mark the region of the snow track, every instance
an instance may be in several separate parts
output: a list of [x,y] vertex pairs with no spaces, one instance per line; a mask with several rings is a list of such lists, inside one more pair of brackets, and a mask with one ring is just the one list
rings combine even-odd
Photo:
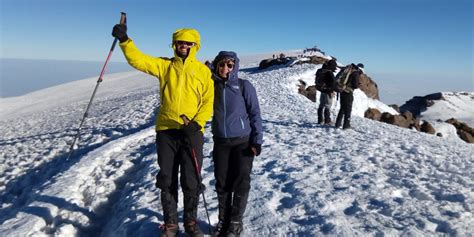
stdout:
[[[140,179],[136,175],[143,175],[136,166],[141,167],[140,163],[156,161],[156,157],[152,155],[155,151],[155,133],[153,127],[113,141],[89,152],[66,171],[59,174],[33,190],[30,190],[28,197],[24,200],[22,205],[13,206],[8,210],[2,210],[2,219],[7,219],[5,226],[10,225],[8,219],[16,216],[15,222],[20,223],[31,231],[27,232],[32,235],[67,233],[70,228],[77,230],[77,234],[100,235],[103,226],[107,224],[116,203],[120,198],[122,189],[128,181]],[[8,230],[0,229],[0,232],[9,234]],[[31,229],[34,225],[36,228]]]

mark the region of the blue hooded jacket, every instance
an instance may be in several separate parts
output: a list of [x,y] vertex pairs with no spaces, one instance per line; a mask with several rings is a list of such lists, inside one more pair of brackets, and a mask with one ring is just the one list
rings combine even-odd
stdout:
[[[262,144],[263,140],[263,135],[262,122],[258,100],[255,88],[249,81],[238,78],[239,60],[236,53],[231,51],[221,51],[216,57],[213,62],[213,75],[215,95],[214,102],[214,112],[212,122],[212,132],[215,138],[235,138],[249,136],[251,144]],[[232,58],[235,64],[233,69],[229,74],[228,80],[221,79],[217,72],[218,68],[217,63],[225,58]]]

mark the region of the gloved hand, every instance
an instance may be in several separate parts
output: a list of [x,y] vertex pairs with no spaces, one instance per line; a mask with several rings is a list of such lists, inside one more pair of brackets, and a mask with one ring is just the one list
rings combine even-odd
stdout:
[[120,43],[122,43],[128,40],[127,31],[127,26],[123,24],[117,24],[113,27],[112,36],[119,39]]
[[254,156],[259,156],[261,152],[261,144],[251,144],[250,147],[250,149]]
[[181,129],[183,132],[187,137],[191,137],[194,136],[195,133],[201,130],[202,127],[196,122],[194,121],[190,121],[188,124],[188,125],[183,126]]

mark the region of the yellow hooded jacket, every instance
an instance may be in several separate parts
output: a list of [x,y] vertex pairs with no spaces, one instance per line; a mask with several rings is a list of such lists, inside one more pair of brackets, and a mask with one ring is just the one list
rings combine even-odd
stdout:
[[191,120],[196,121],[202,128],[201,132],[204,132],[204,126],[207,120],[211,118],[213,110],[214,92],[214,85],[209,68],[196,59],[196,54],[200,47],[200,37],[198,31],[191,29],[180,29],[173,33],[173,42],[179,40],[183,41],[194,42],[196,45],[190,48],[190,52],[184,63],[182,59],[176,55],[175,44],[172,45],[176,56],[170,59],[154,57],[144,54],[135,46],[134,42],[130,39],[120,44],[122,50],[129,64],[138,70],[154,76],[158,78],[160,85],[160,97],[161,103],[156,122],[156,130],[180,129],[183,123],[180,115],[184,114]]

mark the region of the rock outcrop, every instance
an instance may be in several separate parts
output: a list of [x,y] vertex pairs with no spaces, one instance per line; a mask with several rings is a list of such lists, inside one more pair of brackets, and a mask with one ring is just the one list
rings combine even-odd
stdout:
[[469,126],[465,123],[459,121],[453,118],[449,119],[446,122],[451,124],[456,128],[458,136],[463,140],[469,143],[474,143],[474,129]]
[[313,102],[316,102],[316,88],[313,84],[313,86],[306,87],[306,83],[304,81],[300,80],[299,79],[300,84],[296,85],[298,86],[298,93],[302,94],[303,95],[309,99]]
[[439,93],[435,93],[424,96],[416,96],[411,99],[404,104],[404,105],[400,106],[400,112],[410,111],[415,117],[416,117],[420,116],[421,112],[427,111],[426,110],[426,109],[434,104],[434,100],[440,100],[444,99],[442,93],[438,92]]
[[361,90],[370,98],[379,100],[379,93],[378,86],[369,76],[365,74],[361,74],[360,78],[359,79],[359,89]]
[[411,113],[407,111],[403,113],[398,115],[394,115],[387,112],[382,113],[378,110],[374,108],[370,108],[365,111],[364,117],[374,120],[394,125],[405,128],[414,129],[418,131],[427,132],[425,133],[435,134],[436,132],[432,125],[427,122],[421,124],[419,118],[414,117]]

